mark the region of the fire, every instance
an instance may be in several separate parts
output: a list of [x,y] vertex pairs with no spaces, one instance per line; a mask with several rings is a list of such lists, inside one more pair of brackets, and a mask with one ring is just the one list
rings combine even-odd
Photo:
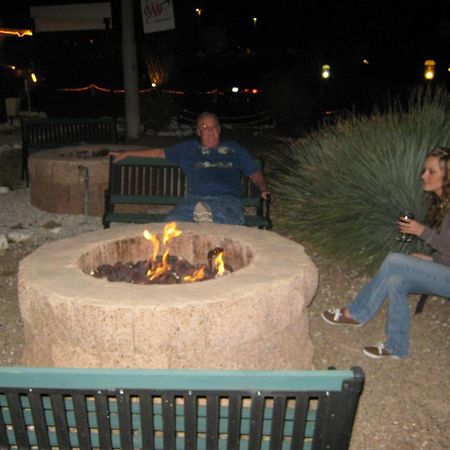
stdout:
[[206,265],[203,265],[198,269],[191,275],[185,276],[183,279],[184,282],[193,282],[198,281],[204,278],[205,276],[205,271]]
[[[158,237],[147,230],[144,230],[143,234],[145,239],[149,240],[153,246],[153,250],[149,262],[149,268],[147,272],[147,276],[151,281],[171,270],[171,266],[168,261],[169,253],[169,246],[171,239],[179,236],[183,233],[177,227],[176,222],[172,222],[164,225],[163,236],[163,244],[165,249],[161,258],[161,262],[157,260],[161,245]],[[202,265],[191,274],[183,277],[183,282],[193,282],[203,280],[206,276],[206,265]],[[214,268],[217,276],[222,276],[225,272],[225,266],[223,258],[224,253],[220,248],[221,252],[217,253],[214,262]],[[177,278],[179,277],[175,274],[174,274]]]
[[159,245],[160,247],[159,241],[156,235],[154,235],[147,230],[144,230],[144,236],[146,239],[151,241],[153,245],[153,252],[150,261],[155,261],[159,251]]
[[176,222],[173,222],[166,224],[164,228],[163,240],[163,244],[167,244],[170,240],[171,239],[179,236],[183,233],[182,232],[176,228]]
[[[170,265],[167,261],[169,253],[168,247],[164,252],[160,264],[157,263],[157,257],[159,252],[160,244],[157,236],[151,233],[147,230],[144,230],[144,237],[148,240],[152,242],[153,246],[153,251],[152,256],[150,259],[150,266],[147,272],[147,276],[152,280],[160,276],[171,269]],[[176,226],[176,222],[172,222],[164,225],[163,236],[163,244],[166,245],[169,243],[170,239],[178,236],[183,233],[179,230],[178,230]]]
[[215,263],[215,267],[217,274],[217,276],[222,276],[225,272],[225,266],[223,258],[224,252],[222,251],[216,256]]

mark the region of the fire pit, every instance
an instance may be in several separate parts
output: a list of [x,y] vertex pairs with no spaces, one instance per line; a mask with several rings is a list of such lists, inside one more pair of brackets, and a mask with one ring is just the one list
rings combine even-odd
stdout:
[[60,214],[84,214],[100,216],[104,213],[104,193],[108,185],[108,152],[120,149],[128,150],[146,148],[141,146],[101,144],[95,145],[87,144],[83,145],[69,146],[35,152],[29,156],[30,199],[33,206],[48,212]]
[[211,248],[223,247],[225,263],[233,267],[233,272],[215,279],[197,283],[160,285],[137,285],[94,277],[90,274],[101,264],[114,264],[119,261],[139,261],[149,256],[152,248],[143,236],[144,227],[161,236],[164,223],[116,227],[46,244],[21,261],[18,281],[19,303],[25,331],[24,364],[43,366],[94,367],[208,368],[243,369],[292,369],[311,368],[312,346],[306,309],[317,289],[317,269],[301,246],[272,232],[237,226],[210,224],[178,223],[184,233],[171,243],[171,253],[195,263],[203,262]]

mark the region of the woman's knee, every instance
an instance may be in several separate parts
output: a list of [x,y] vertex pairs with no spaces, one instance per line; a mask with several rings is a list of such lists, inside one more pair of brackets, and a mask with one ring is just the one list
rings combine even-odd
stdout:
[[381,267],[386,268],[393,267],[397,267],[402,265],[407,264],[409,258],[413,258],[410,256],[402,253],[394,252],[390,252],[385,258],[383,262]]

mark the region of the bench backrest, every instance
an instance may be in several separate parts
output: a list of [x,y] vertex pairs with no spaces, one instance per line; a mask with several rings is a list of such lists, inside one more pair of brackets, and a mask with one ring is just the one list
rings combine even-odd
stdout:
[[251,449],[348,449],[353,422],[364,376],[361,368],[354,368],[350,371],[217,371],[182,370],[80,369],[2,367],[0,371],[0,448],[28,448],[33,445],[39,448],[124,449],[225,449],[230,450]]
[[89,144],[113,144],[117,143],[117,132],[115,119],[111,117],[103,118],[57,118],[35,119],[24,119],[21,124],[22,140],[22,180],[25,180],[28,186],[28,157],[30,153],[40,150],[84,143]]
[[[109,186],[110,201],[115,204],[125,203],[144,204],[155,204],[174,205],[178,203],[181,197],[185,197],[187,186],[186,176],[177,164],[166,159],[138,157],[128,157],[120,161],[111,163],[110,161]],[[247,207],[260,207],[260,195],[258,189],[247,176],[241,176],[241,194],[243,205]],[[255,159],[258,169],[263,169],[261,160]]]
[[33,150],[82,143],[116,143],[117,139],[116,124],[114,118],[49,118],[47,119],[26,119],[22,121],[22,144],[29,152]]

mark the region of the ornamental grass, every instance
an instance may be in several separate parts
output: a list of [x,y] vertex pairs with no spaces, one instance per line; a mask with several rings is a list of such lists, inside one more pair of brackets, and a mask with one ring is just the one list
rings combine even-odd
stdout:
[[426,209],[426,197],[423,192],[420,178],[426,153],[435,146],[450,146],[450,93],[442,87],[429,88],[415,87],[405,105],[397,99],[391,101],[384,111],[375,111],[369,115],[348,114],[300,139],[291,143],[286,151],[273,156],[271,161],[276,173],[272,187],[277,199],[279,212],[275,225],[295,239],[308,241],[324,256],[368,272],[376,268],[389,251],[409,252],[427,250],[418,238],[409,243],[402,243],[396,239],[399,234],[396,223],[401,211],[412,210],[419,221],[424,221]]

